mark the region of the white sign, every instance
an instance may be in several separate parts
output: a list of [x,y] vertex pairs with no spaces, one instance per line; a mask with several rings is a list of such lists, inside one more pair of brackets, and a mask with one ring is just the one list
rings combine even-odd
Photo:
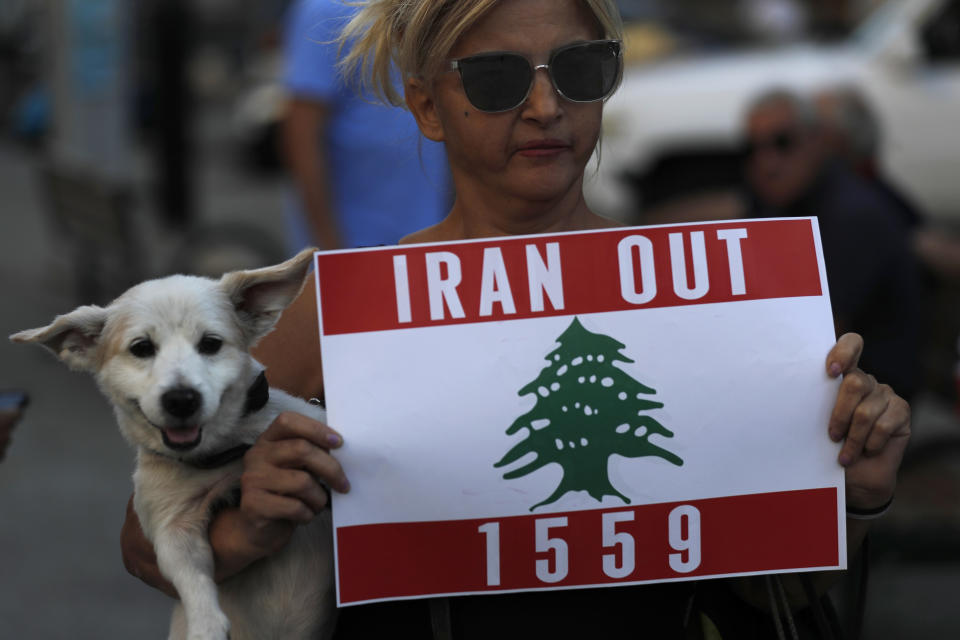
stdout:
[[317,257],[318,298],[328,419],[346,438],[337,454],[353,484],[350,494],[334,496],[339,604],[389,599],[618,584],[846,567],[842,470],[826,427],[838,385],[825,374],[825,357],[835,340],[816,219],[789,219],[655,227],[319,253]]

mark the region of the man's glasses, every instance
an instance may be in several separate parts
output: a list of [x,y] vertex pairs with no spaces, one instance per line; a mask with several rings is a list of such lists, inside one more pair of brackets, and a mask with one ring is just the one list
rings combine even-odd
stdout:
[[615,40],[599,40],[571,44],[552,51],[547,64],[533,66],[523,54],[511,52],[489,52],[450,61],[450,71],[459,71],[464,92],[472,105],[481,112],[495,113],[512,110],[525,102],[532,88],[536,70],[546,69],[557,92],[567,100],[584,103],[603,100],[613,92],[621,71],[621,43]]
[[761,150],[771,150],[775,152],[779,155],[787,155],[793,152],[800,144],[800,135],[795,131],[781,131],[773,134],[762,139],[754,140],[747,140],[745,147],[745,153],[748,158],[755,157]]

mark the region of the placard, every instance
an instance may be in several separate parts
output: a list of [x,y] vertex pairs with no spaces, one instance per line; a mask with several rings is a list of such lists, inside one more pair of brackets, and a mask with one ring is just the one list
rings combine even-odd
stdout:
[[328,420],[346,439],[336,454],[352,483],[350,493],[333,495],[338,601],[340,605],[404,598],[630,584],[762,573],[846,568],[842,469],[826,426],[839,383],[825,375],[825,357],[835,340],[817,221],[811,217],[633,228],[317,253],[316,281]]

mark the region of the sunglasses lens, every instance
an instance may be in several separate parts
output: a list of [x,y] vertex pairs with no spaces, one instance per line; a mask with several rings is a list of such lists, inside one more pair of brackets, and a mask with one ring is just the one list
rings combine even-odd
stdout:
[[459,66],[464,90],[472,105],[481,111],[494,112],[509,110],[521,104],[526,96],[532,80],[532,70],[527,60],[520,55],[507,53],[481,55],[461,60]]
[[580,102],[588,102],[600,100],[608,96],[613,89],[619,72],[620,61],[618,55],[620,46],[615,42],[591,42],[568,47],[557,52],[551,62],[551,69],[555,84],[561,93],[569,100]]
[[799,146],[800,140],[797,133],[788,131],[780,131],[767,138],[759,140],[748,140],[745,149],[746,157],[753,157],[763,150],[768,150],[776,153],[779,155],[787,155],[791,153]]
[[[498,112],[510,110],[522,104],[530,89],[534,71],[527,59],[516,53],[488,53],[461,59],[458,64],[464,90],[472,105],[479,110],[489,112]],[[577,44],[556,51],[550,61],[549,70],[556,88],[568,100],[579,102],[592,102],[606,98],[613,90],[620,72],[619,43],[614,41],[600,41]]]

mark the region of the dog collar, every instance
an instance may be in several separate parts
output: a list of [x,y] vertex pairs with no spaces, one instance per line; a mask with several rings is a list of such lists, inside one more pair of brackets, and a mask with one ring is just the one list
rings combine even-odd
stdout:
[[198,469],[209,470],[219,468],[242,457],[252,446],[251,444],[241,444],[224,451],[199,459],[187,462],[185,463]]
[[263,408],[269,400],[269,385],[264,371],[262,370],[247,392],[246,401],[244,409],[243,417],[246,417],[255,412]]

